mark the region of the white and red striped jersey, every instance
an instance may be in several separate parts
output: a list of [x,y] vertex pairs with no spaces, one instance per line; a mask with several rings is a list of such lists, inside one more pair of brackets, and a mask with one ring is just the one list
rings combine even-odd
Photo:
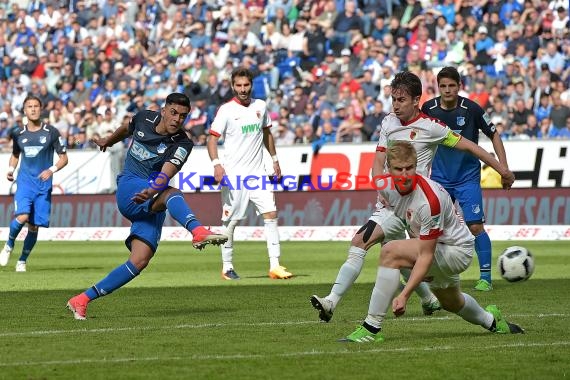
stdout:
[[431,169],[432,162],[439,144],[451,147],[455,146],[461,137],[444,124],[436,119],[431,118],[421,112],[414,120],[404,123],[393,113],[389,113],[382,121],[379,139],[376,150],[384,152],[392,141],[398,140],[411,142],[417,153],[417,173],[424,175],[429,176]]
[[267,175],[263,162],[263,128],[271,127],[271,119],[267,111],[266,101],[254,98],[247,107],[242,104],[234,97],[232,100],[220,106],[210,128],[210,134],[219,137],[223,136],[224,156],[222,160],[225,171],[229,175],[253,175],[260,176]]
[[438,183],[417,173],[415,185],[409,194],[402,195],[395,188],[393,179],[389,174],[382,179],[387,181],[379,192],[389,204],[395,215],[405,221],[406,227],[411,237],[418,238],[423,240],[438,239],[438,242],[450,245],[462,245],[473,242],[474,238],[465,224],[461,223],[451,199],[446,190]]

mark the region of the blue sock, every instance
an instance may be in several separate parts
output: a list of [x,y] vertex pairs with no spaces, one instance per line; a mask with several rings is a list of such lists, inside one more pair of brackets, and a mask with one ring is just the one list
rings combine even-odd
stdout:
[[15,217],[10,224],[9,235],[8,239],[6,243],[10,248],[14,248],[15,240],[20,232],[24,225],[24,223],[20,223]]
[[490,239],[486,231],[484,231],[475,237],[475,248],[478,258],[480,269],[480,278],[485,280],[491,282],[491,270],[492,248]]
[[85,293],[89,298],[91,300],[109,294],[134,279],[140,272],[128,259],[125,263],[119,266],[112,271],[102,280],[86,291]]
[[193,212],[189,207],[186,202],[182,194],[183,193],[175,193],[168,198],[165,203],[169,213],[174,219],[189,231],[191,232],[193,229],[202,225],[196,218]]
[[38,231],[30,231],[28,228],[28,232],[23,244],[23,247],[21,255],[19,259],[19,261],[27,261],[28,257],[29,256],[37,241]]

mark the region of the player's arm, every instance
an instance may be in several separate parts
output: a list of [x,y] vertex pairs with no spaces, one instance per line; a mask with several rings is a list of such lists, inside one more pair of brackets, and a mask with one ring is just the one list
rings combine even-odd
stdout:
[[492,136],[491,140],[493,147],[494,150],[499,162],[508,168],[508,163],[507,161],[505,148],[499,133],[495,132]]
[[130,135],[129,128],[130,127],[121,125],[120,127],[113,132],[111,136],[104,138],[93,139],[92,141],[97,145],[98,145],[101,151],[105,153],[106,149],[121,141],[122,141]]
[[384,149],[377,149],[375,155],[372,167],[372,175],[373,177],[380,176],[384,175],[385,171],[386,158],[386,154]]
[[220,136],[216,133],[212,133],[210,130],[210,134],[207,141],[207,150],[213,166],[214,166],[214,178],[217,183],[221,182],[224,176],[226,175],[225,170],[221,164],[218,154],[218,144]]
[[417,286],[424,280],[433,262],[438,238],[426,239],[419,238],[406,241],[417,246],[417,257],[409,278],[403,290],[393,301],[393,311],[396,316],[402,315],[405,311],[405,305]]
[[277,155],[273,136],[268,126],[263,129],[263,141],[264,145],[268,151],[271,156],[273,163],[274,175],[277,179],[281,178],[281,171]]
[[459,135],[451,131],[442,143],[444,145],[468,152],[496,170],[502,177],[503,188],[510,189],[515,179],[514,174],[509,170],[507,166],[496,160],[493,156],[478,145],[469,140],[470,139],[463,138]]
[[[7,174],[7,180],[11,182],[14,180],[14,172],[19,162],[19,151],[17,155],[13,153],[14,154],[10,155],[9,162],[9,166]],[[14,140],[14,145],[17,145],[15,141]]]

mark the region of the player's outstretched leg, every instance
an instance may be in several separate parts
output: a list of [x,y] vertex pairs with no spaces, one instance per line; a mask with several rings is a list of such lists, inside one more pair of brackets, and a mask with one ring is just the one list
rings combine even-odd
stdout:
[[187,204],[181,192],[179,191],[172,191],[166,196],[165,204],[171,216],[182,226],[192,233],[193,237],[192,243],[193,247],[200,250],[204,248],[207,244],[218,245],[224,244],[229,239],[224,235],[215,233],[205,227],[199,222],[194,213]]

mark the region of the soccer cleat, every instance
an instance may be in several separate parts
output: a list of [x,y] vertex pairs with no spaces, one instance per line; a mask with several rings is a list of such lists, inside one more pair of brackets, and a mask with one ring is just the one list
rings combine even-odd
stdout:
[[10,255],[13,249],[6,244],[5,245],[0,253],[0,266],[6,266],[9,260]]
[[26,272],[26,262],[24,261],[22,261],[18,260],[15,269],[16,272]]
[[271,269],[270,269],[269,273],[269,277],[272,279],[287,279],[292,278],[293,274],[287,271],[285,267],[281,266],[278,266]]
[[204,248],[207,244],[218,245],[224,244],[228,239],[228,237],[222,234],[217,234],[202,226],[199,226],[192,231],[193,237],[192,243],[193,247],[200,250]]
[[497,307],[496,305],[488,305],[485,310],[493,315],[495,322],[495,328],[491,331],[495,333],[502,334],[523,334],[524,330],[519,326],[513,323],[508,322],[502,315],[501,311]]
[[225,272],[222,272],[222,278],[226,280],[239,280],[240,278],[240,276],[236,273],[234,269],[232,268]]
[[87,304],[82,301],[81,298],[81,294],[76,296],[75,296],[68,300],[66,307],[73,313],[75,319],[78,320],[85,320],[86,316]]
[[346,337],[339,339],[339,342],[360,343],[369,343],[373,342],[378,343],[384,341],[384,336],[380,333],[375,334],[369,331],[363,326],[359,326],[356,330]]
[[424,303],[422,303],[422,306],[423,314],[428,316],[433,314],[436,311],[441,310],[441,305],[439,301],[436,297],[432,295],[432,297],[428,302]]
[[475,290],[486,292],[491,291],[493,288],[491,282],[488,281],[484,279],[480,279],[474,287]]
[[310,297],[310,301],[313,307],[314,308],[319,311],[319,319],[325,322],[329,322],[333,316],[334,310],[332,301],[325,298],[318,297],[317,295],[313,295]]

